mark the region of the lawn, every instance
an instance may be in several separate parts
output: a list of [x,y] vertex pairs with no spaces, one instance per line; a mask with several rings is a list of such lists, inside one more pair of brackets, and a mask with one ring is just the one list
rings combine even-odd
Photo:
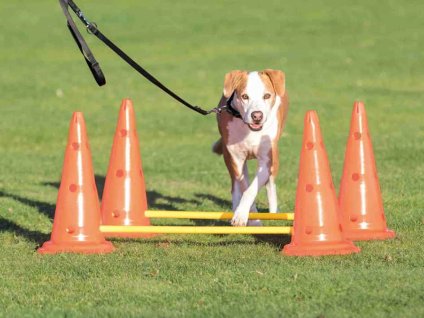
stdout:
[[[356,243],[363,250],[357,255],[299,258],[283,256],[279,251],[290,239],[283,237],[166,235],[148,240],[111,240],[118,250],[108,255],[69,255],[41,256],[35,251],[50,236],[70,117],[75,110],[83,111],[86,121],[98,189],[101,195],[121,98],[132,97],[135,108],[150,209],[221,211],[230,209],[230,182],[222,159],[211,153],[211,146],[218,136],[215,118],[201,116],[184,108],[143,79],[94,37],[85,36],[105,73],[108,85],[98,88],[69,34],[58,1],[0,1],[0,315],[6,317],[284,317],[424,317],[424,203],[423,190],[424,164],[424,45],[423,2],[417,0],[361,1],[254,1],[127,0],[121,1],[80,0],[76,2],[104,33],[161,80],[189,100],[208,108],[216,106],[221,94],[224,74],[233,69],[257,70],[271,68],[285,70],[291,106],[284,136],[280,142],[280,172],[277,182],[280,211],[293,211],[299,158],[305,110],[314,109],[318,112],[336,188],[340,180],[353,100],[363,100],[366,105],[388,224],[398,235],[393,240]],[[265,193],[260,193],[257,206],[263,211],[267,209]],[[161,221],[154,224],[169,224],[173,221]],[[173,223],[194,224],[190,220]]]

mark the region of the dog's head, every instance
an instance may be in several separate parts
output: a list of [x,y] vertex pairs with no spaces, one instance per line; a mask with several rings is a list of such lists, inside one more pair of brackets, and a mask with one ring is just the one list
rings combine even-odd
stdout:
[[271,114],[271,110],[279,105],[285,92],[285,77],[284,73],[278,70],[267,69],[259,72],[233,71],[226,74],[224,82],[224,96],[228,99],[235,92],[232,105],[239,112],[244,123],[248,125],[251,130],[256,131],[260,131]]

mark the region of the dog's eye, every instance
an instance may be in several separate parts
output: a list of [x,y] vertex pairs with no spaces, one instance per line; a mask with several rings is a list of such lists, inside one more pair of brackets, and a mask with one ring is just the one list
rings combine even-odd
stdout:
[[249,98],[250,97],[246,94],[242,94],[241,97],[243,100],[248,100]]
[[271,94],[267,93],[265,95],[264,93],[263,99],[269,99],[271,96]]

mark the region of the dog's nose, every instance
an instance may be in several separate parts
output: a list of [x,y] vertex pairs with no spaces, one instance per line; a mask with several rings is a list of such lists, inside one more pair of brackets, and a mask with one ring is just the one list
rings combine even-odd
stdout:
[[252,112],[251,116],[254,121],[258,122],[262,120],[263,118],[263,113],[260,111],[255,111],[253,112]]

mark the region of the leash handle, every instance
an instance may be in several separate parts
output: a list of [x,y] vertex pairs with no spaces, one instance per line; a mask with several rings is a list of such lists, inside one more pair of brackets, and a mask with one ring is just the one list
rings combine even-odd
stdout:
[[94,35],[118,55],[122,59],[133,68],[141,75],[170,96],[188,108],[202,115],[207,115],[211,113],[215,113],[220,114],[224,109],[236,117],[241,118],[240,113],[231,106],[231,103],[234,96],[234,92],[228,100],[226,105],[211,109],[209,112],[196,105],[193,105],[186,101],[163,84],[145,69],[137,63],[110,40],[102,33],[100,31],[95,23],[91,23],[84,15],[77,5],[71,0],[59,0],[60,5],[67,20],[68,29],[69,29],[95,79],[100,87],[106,83],[105,77],[101,69],[99,64],[96,60],[75,24],[68,10],[68,6],[73,10],[76,15],[83,23],[86,27],[88,32]]
[[90,70],[98,85],[102,86],[106,84],[106,80],[98,62],[97,61],[85,41],[75,24],[68,10],[68,5],[72,9],[85,25],[88,26],[90,23],[87,21],[82,13],[72,0],[58,0],[61,6],[64,14],[67,20],[67,26],[72,36],[84,58]]

